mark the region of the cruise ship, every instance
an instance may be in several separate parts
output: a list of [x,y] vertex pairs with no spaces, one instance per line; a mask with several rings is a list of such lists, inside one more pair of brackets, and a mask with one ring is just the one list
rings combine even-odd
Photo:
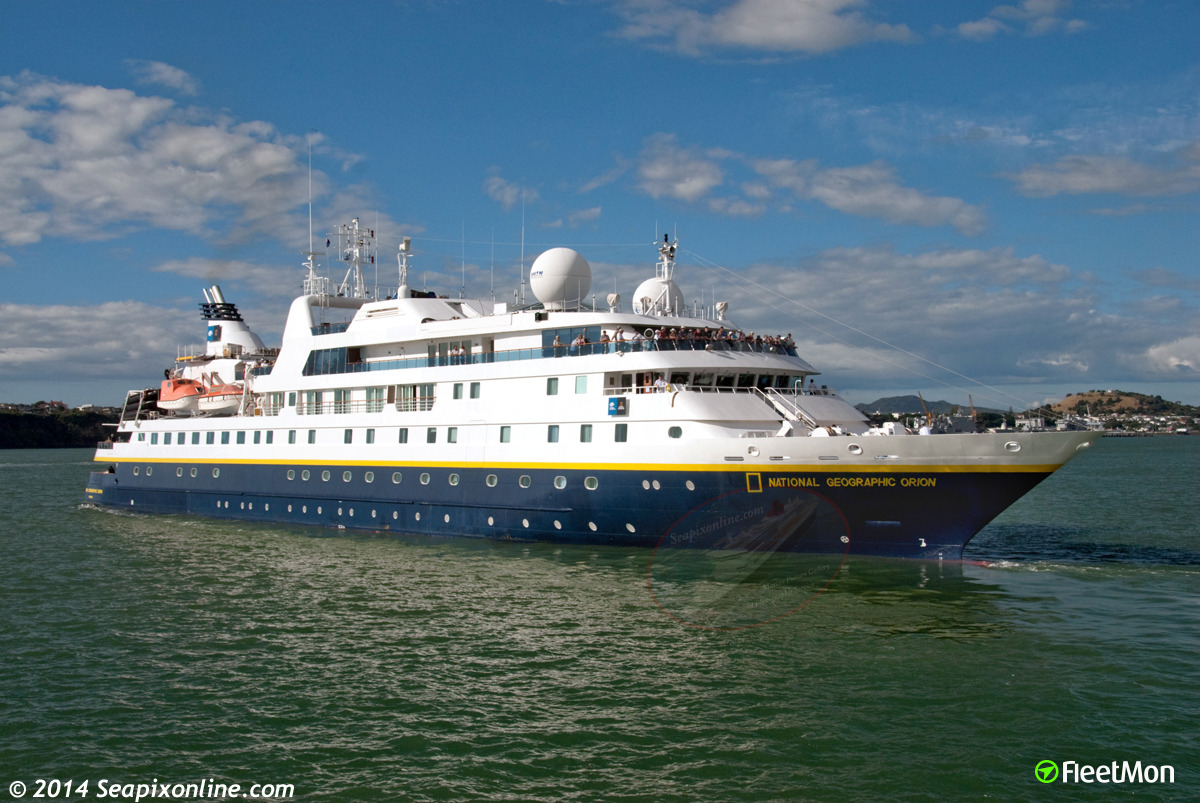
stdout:
[[590,302],[591,268],[581,253],[554,247],[535,258],[528,273],[534,303],[452,298],[408,286],[411,240],[399,244],[397,288],[382,293],[366,285],[365,269],[376,262],[376,234],[356,220],[336,230],[328,241],[347,270],[341,282],[321,274],[310,252],[301,295],[291,303],[279,348],[268,348],[216,285],[206,289],[200,307],[207,341],[166,368],[158,386],[130,391],[113,437],[98,446],[84,496],[92,505],[148,514],[171,514],[373,531],[723,552],[753,550],[857,554],[952,560],[986,523],[1100,437],[1093,432],[912,433],[897,424],[878,428],[821,380],[790,337],[760,336],[735,326],[725,303],[689,308],[675,279],[677,241],[656,243],[658,257],[626,311],[618,294]]

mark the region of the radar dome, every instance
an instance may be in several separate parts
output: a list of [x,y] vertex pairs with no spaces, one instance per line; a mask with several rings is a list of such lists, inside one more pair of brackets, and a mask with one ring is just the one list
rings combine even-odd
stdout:
[[578,252],[568,248],[556,247],[542,253],[535,260],[530,270],[530,287],[535,296],[547,310],[560,310],[579,307],[591,288],[591,272],[589,264]]
[[643,315],[653,315],[676,314],[683,310],[683,294],[673,280],[657,277],[645,280],[638,287],[634,294],[634,312]]

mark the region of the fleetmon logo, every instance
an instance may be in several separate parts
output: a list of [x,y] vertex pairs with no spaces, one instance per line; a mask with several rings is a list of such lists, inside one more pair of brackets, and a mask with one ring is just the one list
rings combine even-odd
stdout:
[[1051,783],[1058,777],[1059,769],[1056,763],[1050,760],[1043,760],[1036,765],[1035,770],[1035,776],[1040,783]]

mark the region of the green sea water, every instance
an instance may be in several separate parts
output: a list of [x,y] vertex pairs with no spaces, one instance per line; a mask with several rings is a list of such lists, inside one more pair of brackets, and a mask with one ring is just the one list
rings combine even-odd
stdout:
[[[105,512],[80,505],[91,454],[73,450],[0,452],[0,800],[35,799],[40,778],[45,799],[95,800],[114,784],[292,784],[294,801],[477,800],[553,801],[1196,800],[1200,793],[1200,438],[1104,439],[996,520],[972,542],[963,564],[861,559],[796,565],[804,590],[769,580],[748,581],[711,605],[760,606],[737,627],[699,628],[650,591],[649,551],[363,534]],[[1033,769],[1043,760],[1098,766],[1124,761],[1173,766],[1175,783],[1039,783]],[[89,782],[87,798],[52,790],[49,780]]]

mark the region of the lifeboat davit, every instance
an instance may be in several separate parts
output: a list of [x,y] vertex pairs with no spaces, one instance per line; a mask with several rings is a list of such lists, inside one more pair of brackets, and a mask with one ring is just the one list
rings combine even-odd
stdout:
[[203,386],[195,380],[178,378],[171,378],[162,380],[157,406],[161,409],[177,414],[186,415],[194,413],[198,408],[198,402],[204,391]]

